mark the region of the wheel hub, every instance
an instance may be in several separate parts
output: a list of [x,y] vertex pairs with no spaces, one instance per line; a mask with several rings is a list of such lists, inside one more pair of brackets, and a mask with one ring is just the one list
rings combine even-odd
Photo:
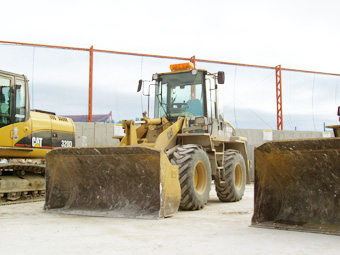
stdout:
[[207,184],[207,172],[205,164],[201,161],[199,161],[196,166],[195,168],[194,179],[196,191],[200,194],[203,194],[206,188]]
[[236,189],[240,190],[242,188],[243,180],[243,176],[242,167],[239,163],[238,165],[237,163],[234,174],[235,185]]

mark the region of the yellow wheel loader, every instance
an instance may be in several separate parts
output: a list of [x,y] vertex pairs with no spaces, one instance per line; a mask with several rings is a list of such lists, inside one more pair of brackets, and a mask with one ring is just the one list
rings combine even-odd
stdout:
[[25,76],[3,71],[0,71],[0,158],[2,159],[0,165],[0,201],[2,202],[39,197],[45,193],[45,180],[44,175],[45,169],[45,165],[43,161],[47,152],[56,147],[69,147],[74,145],[75,137],[75,128],[72,120],[64,117],[59,117],[54,114],[37,110],[30,110],[29,106],[28,87],[28,81]]
[[[255,149],[255,194],[254,213],[252,219],[252,226],[258,227],[302,231],[322,233],[340,235],[340,169],[339,165],[340,149],[340,126],[329,126],[334,129],[335,138],[329,138],[279,141],[268,142]],[[337,115],[340,115],[340,107]]]
[[[118,147],[70,148],[57,149],[48,153],[46,159],[46,175],[47,189],[44,210],[69,214],[116,217],[149,218],[169,217],[180,209],[185,210],[198,210],[203,208],[208,200],[212,179],[215,184],[217,194],[221,201],[232,202],[240,200],[244,193],[248,170],[248,162],[245,142],[245,138],[235,136],[235,129],[222,118],[218,105],[218,84],[224,84],[224,72],[216,74],[203,70],[195,69],[191,63],[171,65],[171,72],[154,74],[153,78],[155,89],[155,100],[154,119],[148,118],[145,111],[141,121],[126,120],[122,122],[125,134]],[[144,88],[144,82],[139,81],[138,91]]]

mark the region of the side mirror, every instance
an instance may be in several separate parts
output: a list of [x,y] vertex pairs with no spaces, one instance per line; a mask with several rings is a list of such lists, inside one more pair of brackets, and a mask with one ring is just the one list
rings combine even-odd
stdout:
[[217,76],[218,80],[219,85],[220,84],[224,84],[225,82],[225,75],[223,71],[219,71],[218,74],[218,78]]
[[140,92],[141,89],[143,84],[143,80],[139,80],[138,89],[137,87],[137,92]]

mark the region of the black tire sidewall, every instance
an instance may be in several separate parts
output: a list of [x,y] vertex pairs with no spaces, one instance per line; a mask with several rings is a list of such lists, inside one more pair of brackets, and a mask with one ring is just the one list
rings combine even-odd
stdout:
[[[192,163],[190,167],[190,170],[186,173],[188,174],[189,182],[191,186],[189,189],[189,193],[191,197],[198,201],[202,205],[206,204],[208,199],[209,199],[209,195],[211,188],[211,168],[209,159],[204,150],[200,149],[199,149],[193,154],[192,159]],[[200,161],[204,163],[206,170],[206,186],[204,192],[201,194],[197,192],[195,185],[194,174],[195,176],[195,168],[196,166]]]
[[[246,168],[245,161],[243,157],[239,151],[233,150],[227,150],[225,153],[225,160],[224,164],[225,168],[225,182],[220,183],[215,179],[215,188],[220,201],[225,202],[235,202],[241,200],[244,194],[246,182]],[[239,163],[242,168],[242,172],[243,176],[241,189],[237,189],[235,182],[235,175],[236,167]],[[232,157],[230,160],[230,155]],[[231,164],[227,163],[230,162]]]
[[[202,147],[197,145],[190,144],[180,146],[171,158],[172,165],[178,165],[179,169],[179,177],[181,189],[181,197],[180,210],[197,210],[202,209],[207,202],[211,188],[211,167],[208,155]],[[205,165],[206,173],[206,185],[202,192],[197,192],[195,184],[195,166],[201,161]]]

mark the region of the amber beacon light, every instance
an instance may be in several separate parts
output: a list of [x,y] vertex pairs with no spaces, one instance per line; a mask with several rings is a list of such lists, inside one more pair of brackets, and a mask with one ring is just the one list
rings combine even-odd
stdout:
[[188,69],[190,70],[194,69],[194,64],[192,62],[188,62],[186,63],[174,64],[170,65],[170,70],[173,71],[180,70],[184,70]]

